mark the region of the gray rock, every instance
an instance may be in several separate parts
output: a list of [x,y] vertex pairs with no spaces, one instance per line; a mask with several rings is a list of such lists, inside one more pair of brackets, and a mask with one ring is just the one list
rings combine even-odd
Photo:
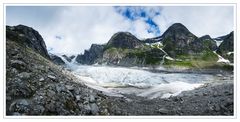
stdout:
[[15,116],[20,116],[22,115],[18,112],[13,112],[12,115]]
[[32,111],[33,114],[38,115],[42,115],[44,113],[45,109],[42,105],[34,105],[34,107]]
[[12,68],[11,71],[12,73],[17,74],[18,74],[18,72],[16,68]]
[[91,108],[89,104],[87,104],[83,106],[84,111],[85,109],[86,114],[90,114],[91,112]]
[[80,101],[81,100],[81,96],[80,95],[76,95],[75,97],[77,101]]
[[51,102],[45,105],[46,112],[47,111],[52,112],[56,112],[56,108],[58,107],[62,107],[57,105],[56,105],[54,101],[51,101]]
[[43,77],[38,80],[41,82],[45,80],[45,79]]
[[160,108],[159,110],[158,108],[158,112],[161,114],[168,114],[170,112],[168,110],[164,108]]
[[94,116],[95,115],[99,112],[99,108],[98,108],[97,104],[93,103],[91,105],[90,103],[91,112]]
[[12,103],[9,108],[9,111],[12,112],[27,113],[31,112],[30,111],[30,106],[31,108],[29,101],[28,101],[25,99],[19,99],[21,100],[17,100]]
[[21,100],[19,100],[18,103],[19,105],[23,105],[28,106],[29,104],[27,100],[23,99]]
[[50,98],[54,97],[56,93],[56,92],[52,90],[48,90],[47,93],[47,94],[49,97]]
[[215,104],[217,105],[214,105],[214,110],[216,111],[220,111],[220,109],[221,109],[219,105]]
[[26,63],[22,62],[24,61],[16,60],[11,60],[10,62],[12,67],[13,67],[19,70],[24,70],[26,66]]
[[46,76],[52,80],[56,80],[56,77],[52,75],[50,75]]
[[203,95],[204,96],[208,96],[208,94],[204,92]]
[[74,87],[70,85],[66,85],[66,88],[71,91],[74,90]]
[[6,99],[8,101],[12,100],[12,97],[11,96],[7,96]]
[[66,87],[62,84],[56,84],[55,87],[56,87],[56,91],[59,93],[63,91],[66,91]]
[[94,96],[92,95],[90,95],[89,98],[89,102],[92,103],[96,101]]
[[25,79],[31,78],[30,77],[32,73],[23,72],[19,74],[18,73],[18,77]]
[[217,97],[218,95],[219,94],[215,91],[214,93],[213,91],[213,97]]

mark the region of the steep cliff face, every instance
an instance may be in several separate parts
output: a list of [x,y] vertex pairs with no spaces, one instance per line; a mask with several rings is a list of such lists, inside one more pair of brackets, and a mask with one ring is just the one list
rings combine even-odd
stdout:
[[234,49],[233,45],[234,47],[234,35],[232,31],[231,33],[230,33],[227,35],[222,37],[223,42],[222,42],[216,52],[222,56],[223,57],[230,60],[232,63],[233,61],[234,55],[233,50],[234,52],[233,48]]
[[58,65],[64,65],[65,63],[59,56],[52,54],[50,54],[50,58],[52,61],[54,63]]
[[180,23],[176,23],[171,26],[163,33],[162,38],[162,42],[164,46],[164,48],[163,48],[170,56],[175,58],[178,55],[189,54],[191,50],[190,44],[194,42],[197,38],[197,37],[188,30],[185,26]]
[[84,54],[79,55],[76,57],[76,61],[81,64],[87,64],[89,65],[94,64],[98,62],[98,60],[102,59],[104,48],[106,46],[102,45],[92,44],[92,45],[89,50],[85,50],[84,53]]
[[218,48],[216,43],[217,42],[213,40],[209,35],[204,35],[206,36],[203,36],[197,39],[191,44],[192,48],[191,50],[193,50],[195,52],[200,53],[205,50],[208,51],[214,51]]
[[36,52],[43,56],[44,57],[48,59],[50,59],[50,57],[47,51],[47,49],[44,41],[43,40],[42,36],[35,30],[33,28],[22,25],[17,25],[19,26],[6,26],[6,36],[8,40],[11,40],[16,42],[24,46],[26,46],[32,49]]

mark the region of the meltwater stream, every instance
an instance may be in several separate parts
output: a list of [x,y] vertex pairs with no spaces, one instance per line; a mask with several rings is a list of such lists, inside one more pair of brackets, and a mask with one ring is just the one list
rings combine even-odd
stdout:
[[100,90],[107,94],[112,95],[121,96],[124,94],[134,94],[140,96],[146,97],[151,99],[156,97],[167,98],[171,96],[175,96],[179,94],[183,91],[191,90],[195,88],[199,87],[205,83],[213,80],[215,76],[206,74],[182,73],[155,73],[139,68],[125,68],[121,67],[99,66],[74,65],[73,74],[90,87]]

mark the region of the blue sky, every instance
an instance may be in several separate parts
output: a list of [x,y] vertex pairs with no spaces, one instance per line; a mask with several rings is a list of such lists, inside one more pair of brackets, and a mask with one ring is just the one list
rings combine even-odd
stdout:
[[159,36],[171,25],[174,23],[179,22],[183,24],[193,33],[198,36],[202,36],[208,34],[213,37],[221,36],[228,33],[233,30],[233,7],[229,6],[113,6],[115,7],[109,6],[6,6],[6,25],[14,25],[23,24],[34,28],[42,35],[48,48],[54,53],[81,53],[90,47],[92,43],[102,44],[107,42],[113,34],[119,31],[126,31],[130,32],[141,39]]

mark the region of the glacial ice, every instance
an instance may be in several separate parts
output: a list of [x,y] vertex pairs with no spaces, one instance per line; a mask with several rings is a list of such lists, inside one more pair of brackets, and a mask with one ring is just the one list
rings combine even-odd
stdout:
[[131,68],[116,67],[104,66],[92,66],[80,65],[74,71],[73,69],[74,74],[79,78],[87,85],[94,88],[105,92],[109,94],[114,94],[116,97],[116,94],[134,94],[140,96],[146,97],[151,99],[158,97],[166,98],[168,97],[177,95],[183,91],[191,90],[200,86],[204,83],[210,81],[214,78],[212,75],[203,74],[185,73],[154,73],[141,68],[135,68],[137,67]]

